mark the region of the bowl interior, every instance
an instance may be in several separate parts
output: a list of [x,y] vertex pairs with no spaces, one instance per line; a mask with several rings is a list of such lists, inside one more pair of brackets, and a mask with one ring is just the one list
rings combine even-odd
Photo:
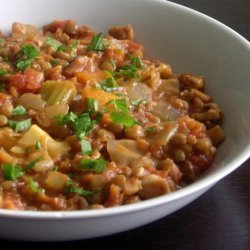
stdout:
[[35,0],[31,1],[25,0],[13,0],[4,3],[4,8],[0,8],[0,14],[2,18],[1,29],[8,31],[14,21],[32,24],[41,26],[55,19],[73,19],[79,24],[85,24],[98,31],[105,31],[113,25],[131,24],[134,28],[136,33],[136,40],[145,45],[146,57],[159,59],[170,64],[176,73],[191,73],[205,76],[207,91],[221,107],[225,115],[224,127],[227,138],[220,148],[213,166],[201,179],[221,173],[217,180],[232,171],[250,155],[250,114],[248,110],[250,106],[250,73],[249,69],[250,61],[250,43],[222,24],[201,14],[186,8],[161,0],[125,0],[94,0],[70,0],[45,0],[41,1]]

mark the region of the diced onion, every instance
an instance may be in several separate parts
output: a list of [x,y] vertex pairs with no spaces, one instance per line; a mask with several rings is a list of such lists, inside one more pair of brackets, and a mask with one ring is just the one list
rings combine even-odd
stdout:
[[54,116],[60,115],[64,116],[65,115],[68,113],[69,107],[67,104],[55,104],[57,105],[53,105],[45,108],[45,113],[48,118],[53,119],[56,117]]
[[141,100],[150,101],[152,98],[152,91],[149,87],[144,84],[137,82],[133,82],[126,87],[128,96],[130,100]]
[[115,161],[117,165],[124,166],[131,165],[133,161],[137,160],[138,159],[142,156],[142,152],[138,149],[137,144],[137,142],[133,140],[129,140],[123,139],[125,140],[109,140],[107,144],[107,149],[110,157],[112,161]]
[[21,105],[25,107],[27,109],[33,109],[40,110],[44,109],[46,102],[42,99],[40,94],[39,94],[25,93],[27,94],[23,94],[17,101],[17,105]]

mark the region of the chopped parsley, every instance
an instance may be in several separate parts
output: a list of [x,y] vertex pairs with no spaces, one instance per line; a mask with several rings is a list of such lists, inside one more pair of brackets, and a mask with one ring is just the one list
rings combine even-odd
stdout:
[[99,105],[99,103],[98,99],[87,98],[86,101],[86,111],[89,112],[94,112],[98,111]]
[[57,122],[58,125],[69,124],[71,121],[74,125],[74,127],[76,135],[78,139],[81,139],[85,136],[92,130],[93,126],[95,123],[95,121],[92,121],[90,117],[89,113],[84,113],[80,115],[79,116],[72,112],[69,112],[67,115],[63,116],[56,116],[55,118]]
[[140,56],[131,55],[130,53],[129,58],[130,56],[130,62],[133,66],[134,65],[139,69],[141,69],[145,67],[145,66]]
[[119,89],[119,86],[117,82],[113,76],[110,77],[102,81],[100,87],[104,90],[108,92],[111,92],[117,89],[118,87]]
[[78,117],[74,112],[70,112],[64,116],[60,115],[55,116],[55,119],[58,125],[69,124],[71,122],[73,122],[74,124],[74,122]]
[[111,117],[112,121],[118,124],[124,125],[126,127],[131,127],[137,124],[140,124],[132,118],[132,117],[127,114],[115,111],[114,110],[111,114]]
[[108,61],[111,65],[113,69],[114,71],[116,67],[116,64],[114,60],[112,59]]
[[85,170],[88,170],[93,171],[98,173],[102,173],[104,171],[107,164],[107,163],[108,162],[101,158],[97,159],[81,159],[80,164],[79,162],[78,168]]
[[136,106],[140,104],[145,104],[143,105],[147,104],[147,101],[145,100],[131,100],[130,102],[132,106]]
[[105,49],[105,47],[103,39],[104,36],[103,33],[99,33],[93,37],[91,42],[87,47],[87,51],[104,51]]
[[21,60],[17,62],[16,66],[18,70],[24,71],[31,66],[32,60],[33,59],[27,59],[25,60]]
[[92,150],[91,145],[88,141],[84,140],[84,137],[92,130],[94,125],[102,116],[101,114],[97,113],[95,119],[92,120],[89,113],[84,113],[80,115],[79,116],[72,112],[69,112],[67,115],[63,116],[56,116],[55,118],[57,122],[58,125],[68,124],[72,123],[73,124],[76,136],[80,141],[81,149],[83,154],[88,154],[92,153]]
[[79,139],[81,139],[89,133],[92,129],[94,124],[90,117],[88,113],[83,113],[85,114],[81,114],[74,122],[76,137]]
[[75,51],[80,43],[79,39],[78,41],[77,39],[74,43],[68,46],[70,53],[71,58],[75,56],[74,55]]
[[23,45],[21,49],[21,51],[26,58],[28,58],[32,59],[39,55],[39,51],[38,50],[35,46],[31,45]]
[[6,180],[15,180],[24,174],[23,168],[18,165],[16,165],[9,163],[5,163],[1,165],[2,171],[3,171],[3,175]]
[[45,193],[45,189],[44,189],[40,187],[38,187],[38,183],[36,182],[34,182],[34,180],[30,178],[29,181],[29,186],[32,192],[35,193]]
[[114,72],[114,75],[117,76],[117,75],[120,76],[120,75],[127,76],[130,78],[138,79],[137,71],[140,69],[141,69],[145,66],[144,65],[141,59],[142,58],[133,55],[130,55],[130,64],[128,65],[126,65],[120,68],[118,72]]
[[154,131],[154,127],[146,127],[144,128],[146,132],[150,133]]
[[40,141],[36,140],[35,145],[35,149],[37,150],[41,149],[41,145]]
[[13,109],[12,114],[12,116],[16,116],[23,115],[27,113],[26,109],[21,105],[18,105],[17,107]]
[[33,59],[39,55],[39,51],[38,50],[35,46],[31,45],[23,45],[18,55],[18,58],[16,66],[18,70],[20,70],[24,71],[29,67],[30,67],[33,60]]
[[0,77],[5,75],[6,73],[7,72],[1,69],[0,70]]
[[81,150],[84,155],[88,155],[92,153],[92,149],[91,144],[90,142],[84,139],[81,139],[80,142]]
[[55,39],[51,37],[48,37],[46,41],[46,44],[50,46],[56,50],[56,51],[60,51],[65,49],[65,47],[62,43]]
[[53,67],[58,65],[60,61],[57,59],[51,59],[51,61],[50,62]]
[[126,114],[128,114],[128,110],[127,106],[126,101],[125,99],[113,99],[109,101],[108,104],[112,104],[114,107],[116,111],[120,111]]
[[71,181],[67,181],[65,191],[65,193],[75,193],[80,195],[81,196],[87,196],[92,195],[96,193],[96,191],[90,191],[85,189],[78,186],[78,183],[74,182],[70,180]]
[[32,160],[26,167],[27,170],[29,170],[33,168],[37,162],[39,162],[42,158],[42,156],[41,156],[39,157],[38,157]]
[[[71,58],[72,57],[74,56],[74,53],[77,47],[80,43],[79,39],[78,41],[77,39],[73,44],[66,46],[59,41],[51,37],[48,37],[46,41],[46,44],[50,46],[56,50],[57,51],[64,51],[69,50]],[[50,63],[54,64],[58,61],[54,60]]]
[[15,121],[9,120],[8,122],[10,127],[16,131],[14,132],[19,132],[27,129],[31,127],[31,118],[28,118],[28,119],[20,121]]
[[126,127],[131,127],[139,123],[133,119],[129,114],[127,105],[125,99],[113,99],[107,103],[107,105],[112,103],[115,110],[111,110],[111,120],[115,123],[123,125]]

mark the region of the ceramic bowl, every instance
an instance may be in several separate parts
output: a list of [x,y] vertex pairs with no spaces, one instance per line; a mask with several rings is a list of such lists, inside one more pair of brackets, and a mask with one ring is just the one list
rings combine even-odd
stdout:
[[207,83],[207,91],[221,107],[225,114],[224,129],[227,137],[225,141],[219,148],[213,167],[194,183],[176,192],[136,204],[100,210],[64,212],[40,212],[0,210],[0,238],[20,240],[43,241],[55,241],[83,239],[113,234],[141,226],[163,217],[183,207],[204,193],[221,179],[241,165],[250,155],[250,69],[250,43],[234,31],[221,23],[205,15],[179,5],[163,0],[83,0],[42,0],[17,0],[7,1],[1,0],[0,14],[1,18],[1,29],[8,31],[14,21],[32,24],[41,26],[55,19],[73,19],[79,24],[85,24],[97,31],[105,31],[112,26],[131,23],[136,32],[136,40],[145,46],[146,56],[159,59],[170,64],[177,73],[190,73],[203,75]]

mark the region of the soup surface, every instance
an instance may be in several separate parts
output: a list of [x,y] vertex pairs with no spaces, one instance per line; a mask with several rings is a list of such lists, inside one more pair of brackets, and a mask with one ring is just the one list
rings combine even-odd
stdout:
[[102,208],[134,203],[172,192],[195,180],[212,164],[215,157],[216,147],[224,140],[224,134],[220,126],[223,118],[222,112],[216,103],[204,91],[205,82],[202,76],[187,74],[175,74],[170,65],[155,59],[144,58],[144,46],[134,41],[135,35],[132,25],[112,27],[107,34],[97,33],[87,26],[78,26],[73,20],[56,20],[40,29],[28,24],[13,23],[11,35],[0,34],[0,208],[18,210],[78,210]]

